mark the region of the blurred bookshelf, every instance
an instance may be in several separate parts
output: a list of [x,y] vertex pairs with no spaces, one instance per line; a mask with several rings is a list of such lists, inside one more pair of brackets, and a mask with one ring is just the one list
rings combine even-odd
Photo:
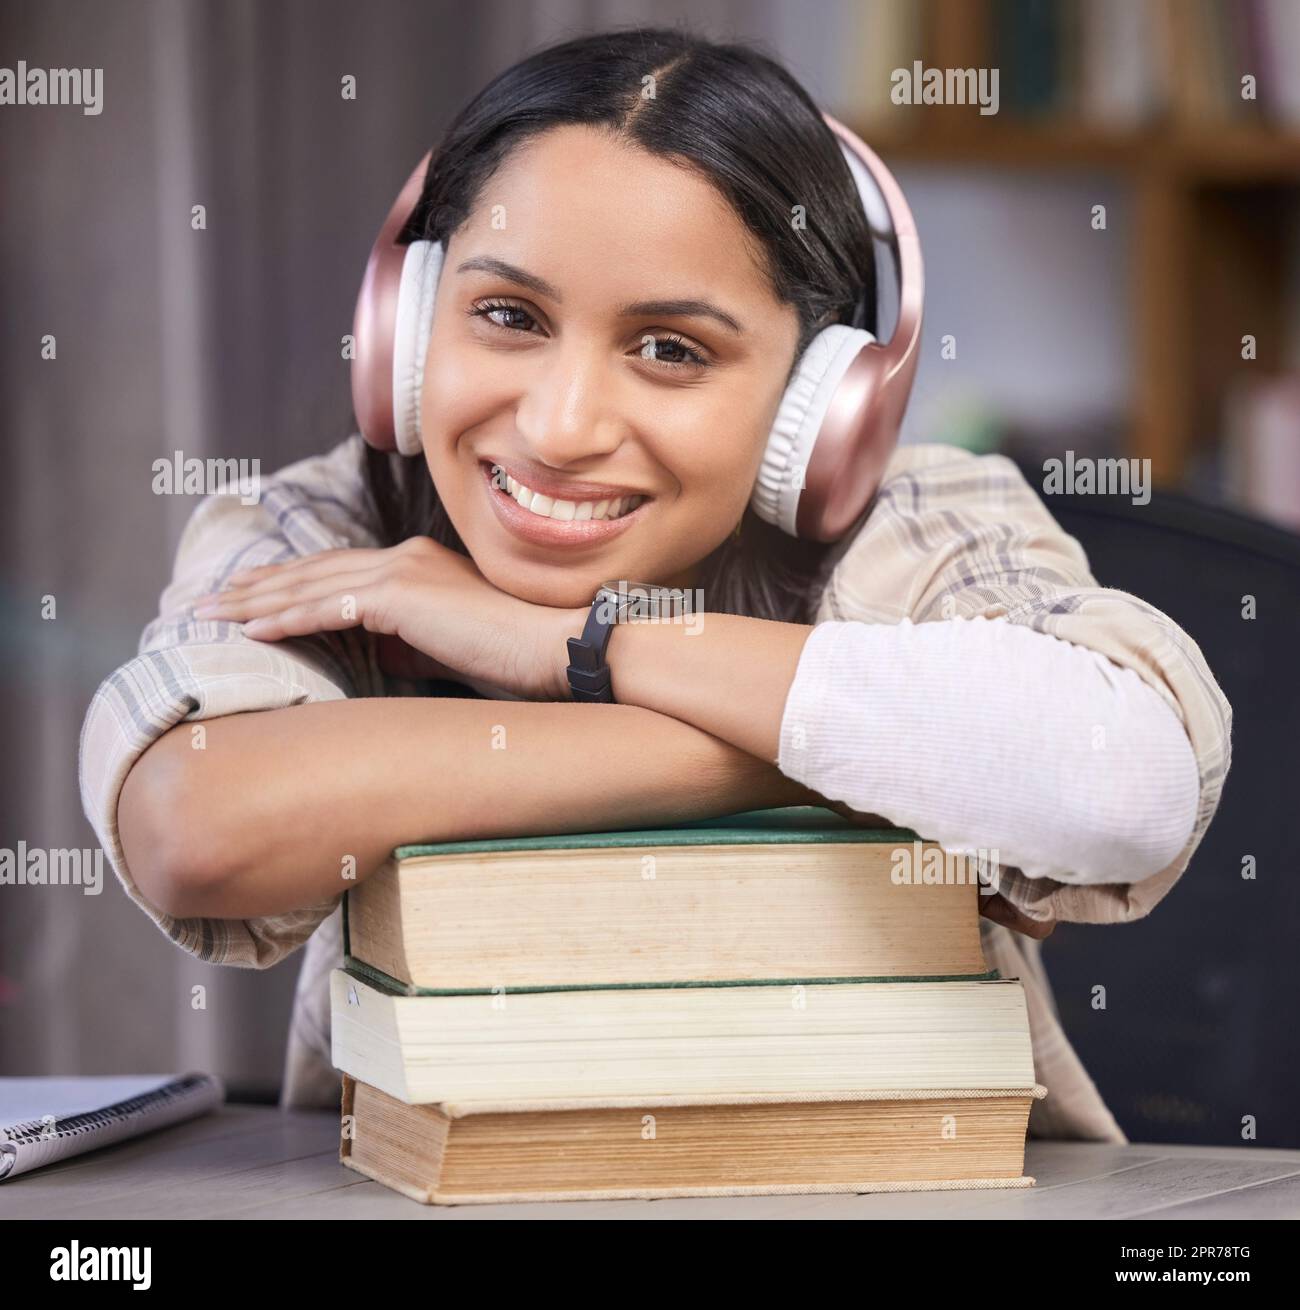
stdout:
[[[851,55],[859,79],[848,122],[891,164],[1052,176],[1100,174],[1130,195],[1130,220],[1122,231],[1132,347],[1131,404],[1123,419],[1122,454],[1149,459],[1157,483],[1186,487],[1209,467],[1232,501],[1277,500],[1276,479],[1288,481],[1295,528],[1300,529],[1300,317],[1296,307],[1300,224],[1300,0],[919,0],[864,0]],[[891,79],[918,63],[925,70],[999,69],[998,112],[982,115],[974,104],[895,104]],[[1254,337],[1255,359],[1242,358],[1245,336]]]

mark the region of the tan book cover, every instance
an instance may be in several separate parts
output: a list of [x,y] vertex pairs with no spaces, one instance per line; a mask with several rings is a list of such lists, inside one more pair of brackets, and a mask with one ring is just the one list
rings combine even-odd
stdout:
[[340,1162],[420,1203],[448,1205],[540,1201],[1017,1188],[1034,1185],[1022,1168],[1031,1101],[1047,1095],[1039,1083],[1017,1089],[918,1090],[852,1095],[693,1097],[410,1105],[345,1074],[343,1081]]
[[550,988],[746,982],[916,980],[989,977],[978,926],[979,869],[972,859],[951,855],[907,830],[862,828],[821,807],[791,807],[726,816],[669,829],[566,834],[405,847],[344,897],[346,953],[417,994]]

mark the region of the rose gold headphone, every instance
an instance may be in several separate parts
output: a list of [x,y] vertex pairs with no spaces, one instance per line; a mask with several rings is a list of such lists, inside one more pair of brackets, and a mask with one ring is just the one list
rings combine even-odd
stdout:
[[[915,373],[923,310],[923,262],[913,219],[899,185],[871,149],[830,115],[823,113],[851,170],[873,235],[892,249],[900,299],[896,325],[889,343],[881,346],[869,331],[838,324],[823,329],[806,348],[784,394],[767,443],[749,504],[758,516],[794,537],[821,542],[840,540],[870,504],[896,442]],[[430,156],[426,154],[404,185],[372,249],[357,302],[354,321],[355,353],[351,371],[354,409],[362,435],[374,447],[413,455],[422,452],[419,400],[444,249],[442,243],[422,240],[403,245],[396,243],[419,199]]]

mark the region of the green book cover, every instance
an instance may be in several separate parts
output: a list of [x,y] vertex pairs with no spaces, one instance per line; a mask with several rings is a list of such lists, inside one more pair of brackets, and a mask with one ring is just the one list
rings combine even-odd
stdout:
[[997,982],[1002,978],[997,969],[975,974],[823,977],[663,981],[638,981],[619,983],[538,985],[491,988],[466,988],[434,989],[407,984],[345,952],[342,968],[382,992],[393,995],[434,997],[618,990],[670,990],[675,989],[829,985],[867,983]]
[[431,855],[619,847],[765,844],[814,842],[910,843],[919,839],[916,833],[904,829],[859,827],[833,811],[819,806],[796,806],[742,812],[658,829],[633,829],[397,846],[393,857],[399,860]]
[[[860,827],[822,806],[799,806],[750,811],[684,823],[667,829],[636,829],[406,845],[395,848],[393,858],[400,860],[432,855],[619,847],[772,844],[811,842],[910,843],[921,840],[915,832],[905,829]],[[909,976],[816,977],[658,982],[635,982],[597,985],[575,984],[499,988],[500,992],[510,994],[541,992],[790,985],[803,984],[999,981],[1001,974],[994,969],[978,974]],[[493,988],[429,989],[408,984],[351,955],[348,925],[348,895],[343,896],[344,968],[381,991],[404,996],[492,995]]]

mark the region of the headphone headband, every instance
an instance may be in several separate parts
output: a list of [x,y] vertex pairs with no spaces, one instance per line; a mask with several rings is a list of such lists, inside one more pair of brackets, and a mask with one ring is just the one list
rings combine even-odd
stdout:
[[[849,530],[869,504],[895,446],[918,363],[924,296],[923,260],[915,222],[901,188],[878,156],[858,136],[825,112],[822,117],[834,131],[855,178],[873,234],[889,244],[894,255],[898,284],[898,316],[888,344],[868,343],[845,372],[821,422],[797,510],[798,537],[826,542],[838,540]],[[865,172],[878,194],[888,218],[887,226],[879,221],[880,203],[870,203],[860,175]]]

